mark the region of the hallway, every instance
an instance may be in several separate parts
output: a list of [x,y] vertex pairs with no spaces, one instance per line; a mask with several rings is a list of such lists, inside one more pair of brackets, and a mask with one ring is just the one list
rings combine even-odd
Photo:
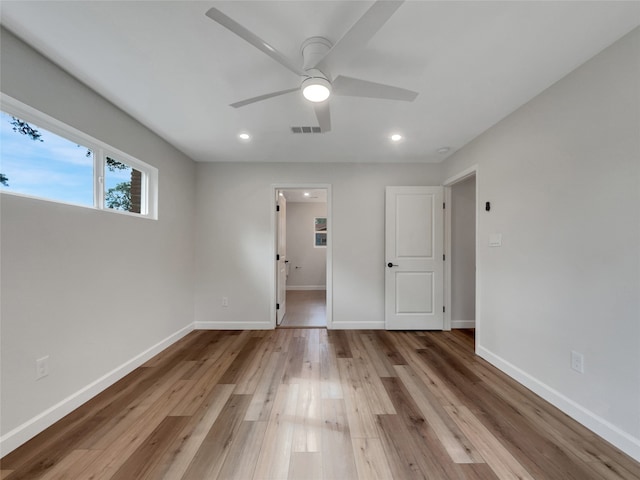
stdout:
[[280,328],[298,328],[302,327],[311,328],[326,327],[326,291],[322,290],[288,290],[286,300],[286,313]]

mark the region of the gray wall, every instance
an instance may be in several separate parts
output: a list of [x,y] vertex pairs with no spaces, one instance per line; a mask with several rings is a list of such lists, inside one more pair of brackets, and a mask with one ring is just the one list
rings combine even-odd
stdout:
[[[637,29],[477,138],[441,165],[279,164],[201,164],[197,166],[163,141],[8,34],[2,32],[2,91],[160,169],[160,220],[152,221],[1,194],[2,302],[2,444],[12,430],[33,419],[37,428],[47,409],[88,387],[190,326],[194,318],[203,327],[269,328],[273,280],[272,183],[321,183],[332,184],[334,328],[383,328],[384,187],[388,185],[435,185],[477,163],[479,202],[492,201],[492,212],[479,211],[477,345],[479,354],[640,460],[640,348],[640,135],[640,33]],[[35,358],[49,354],[52,374],[34,382]],[[568,368],[571,349],[585,354],[584,375]],[[503,233],[503,247],[488,248],[489,234]],[[115,239],[126,239],[128,249],[109,255]],[[229,308],[220,307],[220,297],[229,296]]]
[[[332,184],[332,198],[329,202],[333,226],[331,251],[333,255],[333,328],[384,328],[384,209],[385,185],[440,185],[440,165],[400,164],[297,164],[293,163],[247,164],[216,163],[197,165],[197,222],[198,228],[196,244],[196,326],[210,328],[271,328],[271,309],[274,286],[272,204],[272,184]],[[220,306],[223,295],[229,298],[229,307]]]
[[[159,169],[159,221],[152,220],[4,194],[0,195],[2,281],[1,396],[1,434],[5,451],[31,435],[80,400],[133,367],[143,352],[159,344],[166,345],[191,328],[193,320],[194,261],[195,173],[194,163],[144,127],[71,77],[3,29],[1,35],[1,86],[4,93],[154,166]],[[50,375],[35,381],[35,361],[46,355],[50,356]],[[60,401],[64,405],[47,414]]]
[[[491,212],[479,211],[477,343],[481,354],[581,421],[640,459],[640,190],[640,31],[636,29],[474,140],[444,163],[446,179],[478,164],[477,183],[480,205],[491,200]],[[570,369],[570,351],[584,353],[585,373],[580,374]],[[488,248],[488,240],[491,233],[503,233],[503,247]]]
[[451,316],[452,328],[472,328],[475,324],[475,264],[476,260],[475,250],[476,246],[475,237],[476,219],[475,176],[474,176],[451,186]]
[[324,289],[326,285],[326,248],[315,248],[314,243],[314,223],[315,217],[326,217],[327,207],[326,203],[302,203],[287,202],[287,216],[286,251],[290,269],[287,279],[287,289]]

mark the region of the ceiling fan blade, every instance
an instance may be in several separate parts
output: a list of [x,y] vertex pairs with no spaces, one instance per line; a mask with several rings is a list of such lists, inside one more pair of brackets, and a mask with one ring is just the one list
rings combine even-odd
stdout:
[[292,72],[298,75],[305,75],[302,69],[293,63],[273,47],[250,31],[217,9],[213,7],[207,11],[205,15],[218,23],[243,39],[260,50]]
[[279,96],[301,90],[297,87],[289,89],[270,93],[261,95],[230,104],[231,107],[236,108],[242,107],[251,104],[274,97]]
[[405,101],[411,102],[417,97],[418,92],[398,87],[363,80],[344,76],[337,76],[332,84],[333,88],[332,93],[338,96],[349,96],[375,98]]
[[402,4],[405,0],[377,0],[365,13],[333,46],[322,59],[319,60],[314,68],[332,70],[341,70],[352,56],[370,40]]
[[325,133],[331,131],[331,123],[329,101],[314,104],[314,110],[322,133]]

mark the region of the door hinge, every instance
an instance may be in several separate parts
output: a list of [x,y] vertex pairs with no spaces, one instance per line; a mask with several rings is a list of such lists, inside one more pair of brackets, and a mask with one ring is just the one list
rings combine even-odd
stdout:
[[446,209],[446,204],[447,203],[443,202],[443,209]]
[[445,313],[445,306],[443,306],[443,313]]
[[280,309],[280,305],[278,302],[276,305],[276,310],[279,310]]
[[446,259],[445,254],[443,254],[443,261],[447,260]]
[[280,210],[280,205],[276,205],[276,212],[279,212]]
[[278,253],[276,256],[276,260],[279,261],[280,260],[280,256]]

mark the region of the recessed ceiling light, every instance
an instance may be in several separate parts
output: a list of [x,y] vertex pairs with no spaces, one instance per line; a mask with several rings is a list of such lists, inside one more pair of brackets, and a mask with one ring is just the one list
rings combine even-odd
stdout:
[[450,151],[450,147],[442,147],[437,150],[438,155],[439,154],[445,154],[449,152]]
[[391,138],[392,141],[397,142],[401,140],[402,140],[403,136],[399,134],[392,134],[390,138]]
[[237,136],[242,140],[249,140],[251,138],[249,134],[247,133],[241,133]]
[[302,194],[306,197],[309,197],[310,195],[310,193],[309,192],[305,192]]

